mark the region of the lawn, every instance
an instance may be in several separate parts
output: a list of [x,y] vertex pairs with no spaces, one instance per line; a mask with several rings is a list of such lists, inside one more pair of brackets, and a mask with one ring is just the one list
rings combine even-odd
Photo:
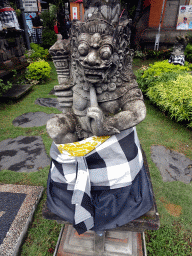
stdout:
[[[145,101],[147,109],[147,116],[145,120],[137,126],[138,135],[143,148],[147,156],[154,191],[159,215],[160,213],[161,226],[158,231],[146,231],[146,238],[148,255],[155,256],[164,256],[183,255],[188,256],[192,254],[192,241],[191,237],[192,227],[192,183],[186,185],[180,181],[168,182],[163,182],[159,170],[151,160],[150,149],[152,145],[162,145],[170,149],[172,149],[184,154],[188,157],[192,159],[192,135],[191,130],[187,129],[184,125],[176,123],[156,108],[146,99]],[[52,140],[47,135],[45,126],[28,128],[13,127],[12,121],[18,116],[28,112],[42,111],[48,113],[60,113],[57,109],[40,106],[34,103],[37,98],[43,98],[54,97],[48,94],[58,82],[55,69],[52,62],[50,62],[52,68],[51,79],[44,84],[35,85],[31,91],[20,99],[16,101],[1,102],[0,107],[0,120],[1,118],[0,128],[1,132],[0,137],[0,141],[10,138],[14,138],[21,135],[26,136],[41,136],[43,140],[48,156]],[[58,238],[61,227],[57,222],[43,219],[42,214],[42,207],[46,199],[46,191],[43,196],[35,212],[34,219],[30,226],[26,237],[20,252],[20,256],[47,256],[52,255]],[[49,166],[40,171],[33,173],[16,173],[8,170],[0,171],[0,183],[6,183],[32,185],[42,186],[46,187],[47,178]],[[142,65],[147,65],[153,61],[134,60],[133,67],[134,71]]]

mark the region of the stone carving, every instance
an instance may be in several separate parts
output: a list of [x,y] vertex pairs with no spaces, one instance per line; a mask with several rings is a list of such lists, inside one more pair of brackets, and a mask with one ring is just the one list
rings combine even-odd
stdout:
[[15,31],[15,30],[10,28],[8,31],[0,31],[0,70],[5,70],[18,69],[19,66],[27,66],[27,62],[25,56],[24,57],[25,49],[24,42],[21,33],[23,32],[19,31]]
[[118,22],[120,13],[120,6],[119,2],[115,0],[111,0],[107,1],[103,0],[100,1],[96,0],[92,1],[88,0],[84,0],[85,13],[84,16],[85,19],[91,18],[95,15],[99,16],[100,18],[108,21],[112,24],[114,24]]
[[175,43],[173,47],[173,52],[172,50],[171,55],[169,59],[169,63],[172,63],[176,65],[181,64],[179,65],[184,65],[185,61],[185,56],[184,54],[185,48],[187,44],[187,39],[184,37],[176,37]]
[[66,112],[72,109],[72,100],[73,102],[72,95],[73,95],[72,90],[72,83],[70,83],[70,39],[68,40],[59,40],[51,47],[49,51],[52,56],[53,62],[56,68],[57,73],[58,77],[59,85],[54,88],[56,92],[55,95],[58,96],[58,100],[61,108],[63,108],[63,112]]
[[63,108],[63,113],[56,115],[47,122],[47,132],[54,142],[50,148],[51,163],[47,185],[47,207],[55,217],[72,223],[79,235],[91,229],[101,235],[108,229],[112,229],[124,225],[148,212],[153,206],[152,190],[145,169],[140,145],[135,126],[145,118],[146,112],[142,94],[132,70],[132,64],[133,52],[129,49],[130,31],[130,20],[119,20],[120,14],[119,1],[105,0],[84,1],[85,9],[85,22],[73,21],[69,40],[57,41],[50,49],[58,75],[59,85],[54,88],[60,104]]
[[59,83],[55,88],[59,103],[63,108],[63,114],[58,114],[47,122],[47,131],[54,142],[62,144],[72,142],[95,135],[99,136],[116,134],[123,130],[127,129],[136,125],[145,118],[146,112],[141,91],[138,87],[135,77],[132,71],[132,52],[129,48],[130,34],[130,20],[119,21],[120,11],[120,6],[119,1],[84,1],[85,11],[85,22],[77,21],[73,21],[69,40],[58,40],[50,49],[50,53],[53,57],[53,61],[57,71]]

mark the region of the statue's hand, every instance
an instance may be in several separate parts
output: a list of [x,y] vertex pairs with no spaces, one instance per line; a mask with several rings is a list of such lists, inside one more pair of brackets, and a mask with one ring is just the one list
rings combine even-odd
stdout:
[[89,109],[88,107],[87,113],[88,123],[92,133],[97,136],[101,136],[104,135],[103,132],[103,125],[104,115],[102,111],[99,107],[90,107]]
[[108,135],[112,135],[120,133],[120,131],[116,128],[113,126],[113,122],[108,121],[104,119],[104,115],[102,111],[99,107],[90,107],[87,112],[88,122],[91,130],[94,135],[99,136]]

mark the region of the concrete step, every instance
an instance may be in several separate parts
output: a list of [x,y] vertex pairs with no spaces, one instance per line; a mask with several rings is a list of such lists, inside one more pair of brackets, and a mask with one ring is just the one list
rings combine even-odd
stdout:
[[81,235],[78,234],[71,224],[66,224],[61,230],[57,245],[55,251],[54,256],[145,256],[144,250],[146,251],[145,245],[143,243],[142,236],[145,234],[135,232],[121,231],[106,231],[104,235],[102,236],[97,235],[94,231],[88,231]]

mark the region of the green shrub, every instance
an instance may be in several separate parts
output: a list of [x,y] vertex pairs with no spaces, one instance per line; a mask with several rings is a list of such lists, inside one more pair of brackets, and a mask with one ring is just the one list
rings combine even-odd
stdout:
[[171,64],[167,61],[169,60],[166,60],[162,61],[153,63],[155,64],[151,64],[150,63],[149,68],[145,69],[145,70],[142,68],[136,72],[137,80],[138,83],[143,93],[146,93],[148,89],[148,88],[153,86],[157,83],[161,82],[165,82],[168,80],[175,80],[180,73],[187,72],[190,70],[190,66],[186,64],[186,66],[183,66]]
[[185,59],[190,62],[192,62],[192,43],[188,43],[186,47],[184,52],[185,56]]
[[161,74],[161,73],[168,72],[177,72],[181,70],[187,71],[189,70],[188,66],[183,66],[171,64],[167,61],[169,60],[165,60],[163,61],[156,62],[153,64],[149,64],[150,68],[146,70],[143,76],[144,77],[150,76],[153,75],[157,76]]
[[158,83],[152,87],[148,88],[147,95],[152,102],[159,107],[164,111],[167,111],[170,115],[170,117],[175,119],[177,121],[185,121],[190,122],[188,126],[192,128],[192,76],[189,74],[180,74],[174,81],[172,80],[164,81],[164,83]]
[[45,49],[41,46],[37,44],[33,43],[30,44],[31,50],[27,53],[25,55],[29,60],[30,58],[30,62],[31,62],[41,59],[47,60],[50,59],[50,55],[48,49]]
[[192,84],[192,75],[188,72],[192,69],[192,65],[187,62],[186,61],[184,66],[177,65],[171,64],[167,61],[156,62],[148,67],[144,66],[136,72],[137,80],[139,86],[145,95],[156,105],[162,110],[169,113],[171,118],[174,118],[177,122],[182,121],[190,123],[188,126],[192,128]]
[[56,18],[56,12],[52,11],[45,10],[45,12],[44,10],[41,14],[41,17],[43,21],[43,28],[48,29],[54,31],[54,25]]
[[49,49],[57,40],[57,36],[55,32],[53,31],[55,30],[45,29],[44,28],[42,35],[42,42],[43,40],[42,46],[47,49]]
[[33,80],[37,81],[41,81],[41,82],[46,80],[46,79],[50,77],[50,74],[51,68],[48,62],[44,61],[45,60],[42,60],[31,63],[27,68],[26,77],[26,78],[31,81]]
[[41,17],[42,15],[43,23],[43,29],[44,27],[42,34],[42,46],[47,49],[49,49],[57,40],[57,36],[54,31],[54,26],[56,18],[56,10],[58,8],[55,8],[55,10],[50,11],[46,11],[42,12]]

